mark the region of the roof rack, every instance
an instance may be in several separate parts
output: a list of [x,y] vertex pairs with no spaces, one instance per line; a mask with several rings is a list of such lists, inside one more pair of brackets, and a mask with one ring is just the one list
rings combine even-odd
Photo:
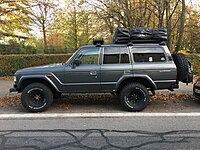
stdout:
[[[153,44],[166,45],[166,42],[164,41],[136,41],[138,42],[132,41],[134,42],[131,41],[127,43],[127,46],[134,46],[134,44]],[[122,44],[121,42],[120,44]],[[124,44],[126,44],[125,42]]]
[[154,43],[161,44],[165,43],[166,40],[167,42],[167,29],[163,28],[130,28],[128,29],[124,28],[120,28],[116,30],[113,39],[113,43],[116,44],[125,44],[129,45],[130,43],[134,44],[149,43]]
[[93,39],[93,45],[96,45],[96,47],[102,47],[100,46],[104,44],[104,40],[102,39]]

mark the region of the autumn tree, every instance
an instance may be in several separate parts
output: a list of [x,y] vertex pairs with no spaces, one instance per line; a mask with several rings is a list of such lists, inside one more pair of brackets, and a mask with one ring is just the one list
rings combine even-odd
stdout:
[[42,32],[43,36],[44,50],[48,49],[47,48],[47,28],[53,23],[54,17],[58,8],[59,2],[55,0],[31,0],[30,4],[32,5],[31,10],[30,16],[34,25],[36,25]]
[[50,30],[52,34],[57,34],[64,33],[64,39],[65,45],[68,50],[68,51],[72,52],[81,46],[89,44],[95,37],[101,37],[103,33],[103,29],[102,25],[103,23],[100,19],[99,21],[96,15],[95,16],[95,11],[89,7],[87,3],[82,3],[82,1],[74,0],[68,0],[67,2],[66,0],[66,5],[63,9],[58,11],[57,15],[56,15],[54,23],[50,26],[49,30]]
[[200,52],[200,13],[199,8],[200,5],[198,4],[199,5],[187,7],[186,11],[185,22],[185,28],[184,32],[183,41],[181,45],[184,49],[187,49],[191,51],[191,52],[194,51]]
[[168,35],[168,39],[167,44],[170,49],[176,47],[177,52],[180,48],[180,47],[183,36],[185,21],[185,13],[186,7],[185,0],[96,0],[91,2],[90,0],[86,0],[87,3],[96,9],[96,13],[97,13],[100,19],[104,20],[104,24],[106,24],[112,35],[115,28],[119,27],[130,28],[146,27],[155,28],[167,28]]
[[178,52],[180,49],[182,42],[184,31],[185,23],[185,19],[186,7],[185,0],[182,0],[182,6],[180,18],[179,20],[180,20],[179,28],[178,31],[179,31],[178,34],[178,39],[177,39],[175,51]]
[[17,37],[22,38],[27,38],[24,36],[20,34],[27,34],[30,30],[29,26],[30,22],[31,21],[29,16],[27,15],[30,13],[27,9],[30,7],[29,4],[28,0],[0,0],[0,35],[4,37],[5,36]]

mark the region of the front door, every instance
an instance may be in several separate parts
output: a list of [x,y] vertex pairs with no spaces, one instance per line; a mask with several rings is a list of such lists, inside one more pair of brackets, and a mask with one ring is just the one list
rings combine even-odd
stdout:
[[71,65],[66,67],[65,72],[65,82],[66,80],[65,87],[66,91],[79,92],[93,91],[97,91],[100,90],[101,87],[100,82],[100,67],[99,62],[100,48],[96,47],[84,47],[86,48],[81,48],[78,53],[74,59],[75,60],[80,60],[80,64],[78,65]]

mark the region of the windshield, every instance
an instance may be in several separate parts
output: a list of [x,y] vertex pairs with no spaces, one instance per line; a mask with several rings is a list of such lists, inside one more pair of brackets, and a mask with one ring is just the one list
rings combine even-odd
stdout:
[[79,50],[79,49],[72,54],[74,55],[71,55],[71,56],[66,62],[67,65],[76,54]]

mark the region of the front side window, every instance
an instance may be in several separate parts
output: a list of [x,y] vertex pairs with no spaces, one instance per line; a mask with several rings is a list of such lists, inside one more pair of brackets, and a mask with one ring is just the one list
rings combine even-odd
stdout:
[[103,64],[115,64],[130,63],[129,59],[129,55],[128,50],[126,47],[105,47],[104,49]]
[[100,49],[98,48],[84,48],[81,50],[80,51],[77,57],[75,58],[78,59],[81,61],[81,64],[99,64],[99,53]]

